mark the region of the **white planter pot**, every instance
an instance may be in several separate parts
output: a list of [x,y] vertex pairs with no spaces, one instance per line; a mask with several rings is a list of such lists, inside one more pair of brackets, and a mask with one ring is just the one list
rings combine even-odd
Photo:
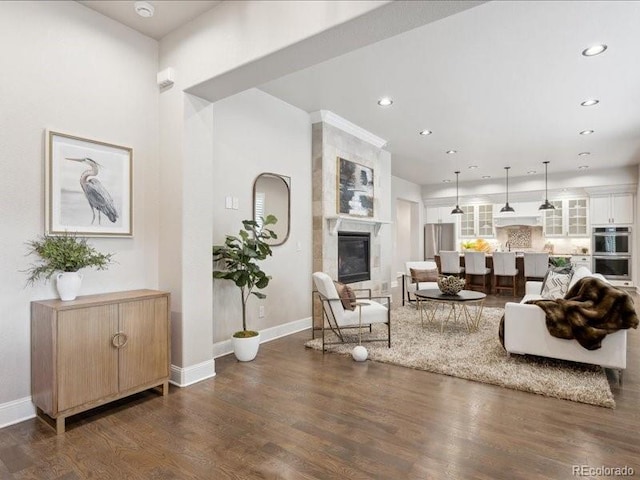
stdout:
[[242,338],[232,337],[232,343],[235,355],[238,361],[252,361],[256,356],[259,348],[260,342],[260,334],[254,337]]
[[56,285],[61,300],[66,301],[74,300],[77,296],[80,289],[83,276],[77,272],[65,272],[63,273],[59,273],[56,277]]

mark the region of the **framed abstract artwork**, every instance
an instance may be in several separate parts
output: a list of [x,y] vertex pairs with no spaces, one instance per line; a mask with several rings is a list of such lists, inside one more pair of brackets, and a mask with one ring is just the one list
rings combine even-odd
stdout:
[[133,236],[132,174],[133,148],[120,146],[52,131],[46,131],[45,187],[45,232],[52,235],[68,232],[83,236],[106,237],[116,236],[129,237]]
[[337,157],[337,203],[338,213],[366,217],[373,217],[374,213],[373,203],[374,201],[374,173],[373,169],[340,157]]

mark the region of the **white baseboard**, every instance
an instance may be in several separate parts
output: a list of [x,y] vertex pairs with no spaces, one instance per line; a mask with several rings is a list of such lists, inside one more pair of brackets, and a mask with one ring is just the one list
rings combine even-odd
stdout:
[[170,373],[170,383],[180,387],[185,387],[213,377],[216,375],[215,370],[215,360],[213,359],[201,363],[183,368],[171,364]]
[[36,409],[32,402],[32,398],[30,396],[0,404],[0,429],[26,420],[36,416]]
[[[261,344],[308,329],[312,327],[312,321],[311,316],[303,319],[297,320],[280,325],[261,330],[260,329]],[[231,339],[214,343],[213,348],[213,357],[217,358],[228,354],[233,353],[233,349]]]
[[[230,339],[213,345],[214,358],[205,362],[184,368],[172,365],[170,369],[170,383],[180,387],[185,387],[215,376],[215,358],[233,352]],[[29,419],[36,416],[36,411],[30,396],[24,398],[0,404],[0,429]],[[312,327],[312,319],[309,317],[280,325],[261,330],[261,343],[265,343]]]

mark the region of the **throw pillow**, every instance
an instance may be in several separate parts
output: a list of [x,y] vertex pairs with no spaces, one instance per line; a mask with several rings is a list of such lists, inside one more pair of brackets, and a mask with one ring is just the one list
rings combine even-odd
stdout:
[[436,282],[438,278],[438,269],[416,269],[410,268],[411,278],[411,283],[430,282]]
[[565,294],[567,293],[573,271],[571,266],[564,267],[560,267],[550,268],[544,278],[541,293],[542,299],[555,299],[564,298]]
[[355,292],[347,285],[340,282],[334,282],[339,298],[340,298],[344,308],[348,310],[355,310],[356,297]]

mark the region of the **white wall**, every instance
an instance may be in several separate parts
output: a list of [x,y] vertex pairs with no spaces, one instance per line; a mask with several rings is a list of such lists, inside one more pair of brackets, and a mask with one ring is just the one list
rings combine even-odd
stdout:
[[[392,248],[394,255],[392,275],[396,276],[396,272],[403,272],[405,262],[412,260],[422,260],[424,255],[424,242],[423,227],[425,219],[421,186],[400,178],[391,176],[391,208],[394,233],[391,238],[403,238],[403,242],[396,240]],[[398,212],[397,205],[400,205],[400,213],[409,207],[410,211],[404,213],[410,218],[400,219],[396,217]]]
[[0,2],[0,41],[4,68],[0,80],[0,97],[2,101],[0,120],[0,215],[2,230],[0,237],[0,312],[0,427],[13,413],[2,408],[3,403],[30,397],[30,300],[56,297],[51,284],[24,288],[26,275],[20,272],[30,264],[24,242],[44,232],[44,129],[49,128],[133,148],[134,216],[134,239],[96,239],[89,241],[101,251],[115,253],[116,263],[106,271],[86,271],[81,294],[141,288],[157,288],[158,168],[158,94],[155,77],[157,71],[158,43],[75,2]]
[[[214,175],[212,183],[212,221],[213,227],[212,244],[223,244],[226,234],[237,235],[242,226],[242,220],[253,218],[252,195],[254,181],[260,173],[269,172],[291,177],[291,222],[289,239],[282,245],[272,247],[273,256],[261,263],[262,269],[273,278],[264,292],[267,296],[266,300],[250,299],[248,305],[248,329],[259,330],[310,317],[311,313],[311,235],[312,231],[311,200],[311,126],[308,114],[257,89],[251,89],[213,104],[213,153]],[[229,339],[232,333],[242,329],[240,293],[238,287],[226,280],[214,280],[213,316],[214,342],[221,342]],[[239,201],[238,210],[225,208],[225,196],[237,197]],[[265,306],[265,318],[258,318],[258,305]]]

